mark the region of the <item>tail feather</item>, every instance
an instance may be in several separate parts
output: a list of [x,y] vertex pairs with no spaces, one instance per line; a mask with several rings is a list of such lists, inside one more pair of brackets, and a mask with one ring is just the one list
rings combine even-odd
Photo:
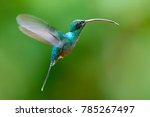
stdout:
[[45,79],[42,86],[41,91],[43,91],[46,83],[48,79],[51,69],[54,64],[51,62],[49,68]]

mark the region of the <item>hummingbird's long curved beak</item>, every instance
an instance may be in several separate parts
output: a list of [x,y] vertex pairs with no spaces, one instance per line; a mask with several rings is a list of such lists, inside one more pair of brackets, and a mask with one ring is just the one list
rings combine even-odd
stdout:
[[90,19],[86,20],[85,21],[86,24],[92,22],[98,21],[103,22],[108,22],[113,23],[117,25],[120,25],[118,23],[112,20],[107,19],[95,18],[94,19]]

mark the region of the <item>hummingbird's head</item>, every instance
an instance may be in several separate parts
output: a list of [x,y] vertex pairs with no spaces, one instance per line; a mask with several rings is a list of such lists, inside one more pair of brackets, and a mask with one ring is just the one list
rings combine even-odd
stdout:
[[82,30],[85,25],[85,20],[75,20],[71,23],[70,28],[70,32],[72,32],[78,30]]
[[71,24],[70,28],[70,32],[77,31],[75,30],[80,30],[81,31],[85,25],[91,22],[97,22],[95,21],[104,22],[108,22],[113,23],[117,25],[120,25],[118,23],[112,20],[99,18],[93,18],[95,19],[81,20],[74,20]]

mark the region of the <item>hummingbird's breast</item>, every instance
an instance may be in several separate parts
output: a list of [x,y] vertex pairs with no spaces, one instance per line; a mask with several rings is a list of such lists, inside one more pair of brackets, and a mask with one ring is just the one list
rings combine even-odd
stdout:
[[70,53],[74,47],[76,42],[76,38],[77,38],[75,34],[71,32],[69,32],[64,35],[64,40],[65,40],[62,48],[60,54],[61,57],[63,57]]
[[74,47],[72,44],[73,43],[68,42],[64,44],[60,53],[60,56],[63,57],[70,53]]
[[69,32],[64,35],[64,40],[65,40],[61,51],[60,54],[61,57],[63,57],[70,53],[76,44],[77,40],[79,35],[77,33],[73,32]]

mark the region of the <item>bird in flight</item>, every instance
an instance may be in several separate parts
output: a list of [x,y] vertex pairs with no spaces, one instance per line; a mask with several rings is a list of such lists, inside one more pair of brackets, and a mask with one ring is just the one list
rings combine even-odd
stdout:
[[57,30],[46,22],[34,16],[26,14],[19,14],[16,19],[19,26],[20,31],[29,36],[35,39],[45,43],[53,46],[51,59],[49,68],[45,79],[42,86],[41,91],[43,91],[48,78],[52,67],[53,66],[55,65],[57,61],[63,58],[69,53],[71,52],[71,51],[75,46],[78,40],[80,34],[85,25],[91,22],[108,22],[113,23],[117,25],[119,25],[119,24],[112,20],[106,19],[97,18],[85,20],[75,20],[71,23],[69,32],[65,33],[62,32]]

